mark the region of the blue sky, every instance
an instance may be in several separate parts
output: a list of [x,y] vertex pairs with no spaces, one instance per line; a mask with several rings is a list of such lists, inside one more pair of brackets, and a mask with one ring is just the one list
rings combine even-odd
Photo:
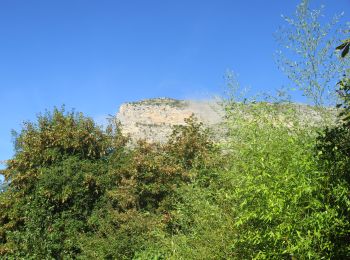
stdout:
[[[273,59],[273,54],[277,47],[272,35],[283,22],[281,14],[291,15],[299,1],[261,0],[248,1],[244,0],[146,0],[59,0],[53,1],[39,0],[1,0],[0,5],[0,91],[1,95],[0,110],[1,125],[0,130],[0,160],[9,159],[13,154],[13,146],[11,140],[11,129],[20,130],[23,121],[35,119],[37,113],[65,104],[68,109],[74,108],[102,123],[107,114],[116,114],[120,103],[154,97],[193,98],[204,98],[223,93],[224,88],[223,75],[228,68],[238,73],[240,81],[244,86],[250,86],[257,91],[264,91],[278,88],[286,82],[284,75],[277,69]],[[349,22],[350,0],[314,0],[311,4],[315,7],[326,4],[326,16],[345,11],[344,20]]]

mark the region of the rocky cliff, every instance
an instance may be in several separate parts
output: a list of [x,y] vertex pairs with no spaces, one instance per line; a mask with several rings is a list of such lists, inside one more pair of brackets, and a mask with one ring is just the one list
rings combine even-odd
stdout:
[[219,104],[215,101],[204,101],[182,100],[178,100],[167,98],[156,98],[154,99],[149,99],[137,102],[131,102],[121,105],[117,117],[121,124],[123,133],[125,135],[130,135],[133,140],[144,139],[150,142],[164,142],[171,133],[172,126],[184,124],[184,119],[189,117],[193,114],[208,127],[211,128],[217,126],[222,120],[223,113]]
[[[171,133],[173,125],[179,125],[184,124],[184,119],[189,117],[193,114],[207,127],[213,131],[215,139],[222,140],[225,131],[218,125],[223,122],[224,114],[222,106],[219,105],[219,102],[213,100],[205,101],[183,100],[178,100],[167,98],[157,98],[153,99],[149,99],[136,102],[131,102],[122,104],[116,118],[120,121],[122,128],[122,134],[130,136],[132,141],[143,139],[149,142],[164,142]],[[303,104],[291,104],[285,105],[277,105],[275,112],[272,118],[277,124],[282,123],[289,127],[293,125],[286,115],[287,109],[293,107],[295,119],[299,122],[299,125],[308,126],[321,125],[328,116],[328,122],[332,124],[335,123],[336,113],[335,109],[319,109]],[[241,111],[240,116],[250,121],[250,116]],[[269,105],[273,105],[271,102]]]

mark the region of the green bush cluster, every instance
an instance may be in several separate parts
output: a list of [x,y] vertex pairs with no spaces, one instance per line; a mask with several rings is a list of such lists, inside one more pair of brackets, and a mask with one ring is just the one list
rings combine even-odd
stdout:
[[[186,120],[186,124],[175,128],[166,144],[152,144],[142,141],[130,147],[126,138],[121,135],[120,127],[116,124],[102,130],[90,119],[81,114],[58,109],[40,116],[36,123],[27,122],[16,138],[16,153],[2,172],[9,184],[6,190],[0,194],[0,258],[11,259],[289,259],[340,259],[350,257],[349,239],[350,235],[349,165],[350,136],[348,127],[345,122],[334,126],[311,125],[298,119],[299,108],[291,104],[255,103],[241,103],[230,101],[224,105],[226,110],[225,137],[221,143],[211,142],[210,133],[192,116]],[[319,109],[316,113],[328,113]]]
[[171,217],[170,212],[176,199],[178,187],[192,182],[199,170],[210,164],[214,148],[208,134],[193,116],[187,120],[188,126],[181,126],[175,129],[168,143],[163,145],[146,143],[141,141],[132,149],[127,147],[127,139],[121,136],[119,126],[111,126],[105,131],[96,126],[94,122],[81,114],[56,109],[51,113],[40,115],[36,123],[25,123],[23,130],[16,136],[16,154],[8,163],[7,168],[1,172],[10,184],[7,190],[0,194],[0,255],[10,259],[85,258],[108,258],[129,259],[148,244],[152,244],[156,238],[155,229],[168,229]]

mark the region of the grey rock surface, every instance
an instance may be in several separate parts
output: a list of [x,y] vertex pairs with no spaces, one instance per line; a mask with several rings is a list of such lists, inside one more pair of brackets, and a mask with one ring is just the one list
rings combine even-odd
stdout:
[[178,100],[166,98],[157,98],[153,99],[149,99],[137,102],[126,103],[121,106],[117,114],[117,118],[120,122],[122,127],[122,133],[125,135],[130,135],[133,141],[141,139],[147,140],[149,142],[165,142],[171,133],[173,125],[180,125],[184,124],[184,119],[189,117],[193,114],[206,126],[210,128],[214,127],[222,122],[223,118],[223,112],[221,107],[217,101],[211,100],[204,101],[184,100]]
[[[207,100],[203,101],[187,100],[178,100],[167,98],[155,98],[122,104],[116,117],[121,124],[123,136],[129,135],[133,142],[142,139],[151,142],[165,142],[172,132],[172,127],[176,125],[184,125],[184,119],[190,117],[193,113],[197,119],[213,132],[213,137],[218,140],[223,140],[225,133],[221,123],[224,122],[224,109],[219,100]],[[304,104],[296,104],[291,103],[286,106],[280,104],[276,108],[277,114],[271,115],[276,124],[282,123],[289,127],[293,127],[293,125],[286,116],[285,110],[289,107],[293,107],[295,120],[305,127],[320,125],[324,119],[326,113],[330,118],[330,122],[335,123],[336,113],[335,109],[322,109],[328,113],[321,112],[315,108]],[[243,110],[234,112],[240,117],[250,121],[250,116]]]

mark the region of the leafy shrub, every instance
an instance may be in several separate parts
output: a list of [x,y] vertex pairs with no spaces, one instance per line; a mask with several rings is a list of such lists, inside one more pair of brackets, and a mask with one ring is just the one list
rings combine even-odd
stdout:
[[334,257],[335,248],[332,237],[341,228],[340,219],[335,208],[324,200],[326,175],[319,168],[318,163],[314,155],[314,147],[318,128],[298,121],[298,110],[296,106],[285,104],[256,103],[246,104],[230,102],[227,106],[227,122],[228,132],[227,140],[216,158],[224,158],[220,163],[222,167],[210,167],[211,175],[200,174],[203,168],[199,169],[198,176],[194,182],[179,189],[179,198],[172,214],[172,233],[163,234],[164,239],[158,247],[162,249],[166,259],[246,259],[325,258]]
[[[271,104],[258,103],[245,106],[236,104],[233,111],[229,111],[230,147],[232,151],[230,158],[232,165],[229,171],[230,175],[231,190],[227,195],[226,203],[231,203],[233,217],[235,221],[234,225],[236,230],[234,238],[231,243],[234,258],[278,259],[291,257],[302,258],[319,258],[332,256],[333,247],[329,236],[335,229],[337,217],[336,213],[330,206],[323,203],[323,184],[325,177],[323,173],[319,171],[313,153],[316,130],[295,120],[298,111],[291,106],[288,110],[283,110],[283,118],[278,107]],[[245,117],[236,117],[244,112]]]
[[0,254],[7,257],[36,259],[49,258],[74,257],[80,250],[76,243],[79,232],[86,232],[86,219],[91,213],[94,204],[98,201],[103,189],[97,180],[99,175],[105,174],[107,166],[104,162],[105,158],[111,151],[109,136],[96,126],[92,120],[74,112],[65,113],[64,109],[56,109],[51,113],[47,113],[38,117],[38,123],[27,122],[21,132],[16,139],[16,153],[13,159],[9,160],[7,167],[2,173],[10,184],[7,190],[0,194]]
[[179,190],[191,184],[197,176],[198,168],[204,168],[209,164],[210,152],[215,149],[209,139],[209,135],[202,129],[202,125],[193,117],[186,120],[187,125],[176,127],[168,143],[163,145],[157,144],[151,144],[141,141],[131,150],[125,152],[122,157],[115,152],[109,159],[109,169],[108,174],[104,176],[107,189],[101,204],[95,210],[89,221],[92,231],[82,237],[81,242],[83,250],[82,258],[97,258],[130,259],[134,257],[140,259],[153,256],[158,260],[167,253],[164,238],[175,229],[173,221],[173,210],[176,202],[180,199]]
[[[168,142],[164,144],[150,144],[142,140],[132,149],[126,146],[127,139],[122,137],[118,125],[108,127],[105,132],[95,126],[92,120],[79,114],[69,113],[57,109],[38,118],[38,123],[27,123],[16,139],[17,152],[3,172],[9,184],[8,189],[0,195],[0,256],[7,258],[43,259],[50,258],[111,259],[232,259],[337,258],[348,257],[349,225],[349,130],[344,125],[329,129],[320,137],[316,138],[321,127],[300,122],[298,107],[290,104],[252,103],[239,103],[231,101],[226,106],[226,135],[224,143],[216,144],[211,141],[210,135],[193,116],[186,120],[186,125],[176,127]],[[315,143],[318,150],[315,157]]]
[[[349,78],[345,77],[339,84],[339,88],[338,92],[341,102],[337,107],[341,109],[339,115],[339,123],[337,126],[329,127],[323,130],[317,141],[317,150],[320,164],[327,177],[325,183],[326,187],[325,200],[335,208],[338,216],[338,230],[332,234],[332,241],[335,248],[334,253],[337,258],[350,258],[350,248],[349,244],[350,238],[350,126],[350,82]],[[342,55],[345,57],[349,49],[348,41],[337,48],[344,49]]]

